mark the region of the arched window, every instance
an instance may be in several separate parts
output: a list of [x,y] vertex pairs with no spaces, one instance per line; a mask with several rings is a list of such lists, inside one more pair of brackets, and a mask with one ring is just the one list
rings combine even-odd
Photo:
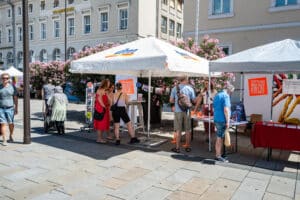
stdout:
[[7,55],[7,62],[8,66],[9,64],[13,64],[14,61],[13,54],[12,52],[8,52]]
[[71,47],[69,47],[67,51],[67,59],[72,59],[73,57],[74,52],[75,54],[75,48]]
[[60,60],[61,54],[60,56],[61,52],[60,54],[60,49],[56,49],[58,48],[54,49],[53,54],[53,60],[56,61],[60,61]]
[[43,62],[47,62],[48,60],[47,55],[47,51],[44,49],[40,51],[40,61]]
[[32,50],[30,50],[29,58],[29,62],[35,62],[35,58],[34,51]]
[[82,50],[84,51],[90,48],[91,47],[87,45],[83,47]]

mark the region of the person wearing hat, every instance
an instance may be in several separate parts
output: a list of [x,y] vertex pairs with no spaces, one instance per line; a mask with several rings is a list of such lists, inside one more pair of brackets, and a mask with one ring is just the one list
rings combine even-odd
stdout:
[[122,119],[126,125],[128,130],[128,132],[131,138],[130,142],[131,144],[140,142],[140,140],[135,137],[135,134],[133,130],[133,126],[127,113],[126,107],[128,104],[128,98],[127,94],[122,92],[122,85],[120,82],[116,83],[116,91],[113,97],[113,104],[117,105],[115,110],[112,110],[112,114],[114,123],[114,130],[116,141],[116,145],[120,145],[120,137],[119,133],[120,123],[120,119]]
[[234,90],[234,88],[230,83],[226,83],[222,91],[221,89],[214,98],[213,104],[214,112],[214,123],[217,130],[216,133],[217,138],[216,139],[215,146],[216,156],[215,160],[222,162],[227,162],[229,161],[225,158],[221,156],[222,149],[224,140],[225,134],[226,129],[228,129],[230,124],[230,114],[231,110],[230,95]]

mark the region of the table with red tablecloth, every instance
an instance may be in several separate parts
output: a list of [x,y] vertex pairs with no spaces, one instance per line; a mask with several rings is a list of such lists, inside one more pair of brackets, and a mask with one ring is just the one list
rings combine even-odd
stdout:
[[292,125],[287,125],[275,123],[267,122],[256,122],[252,130],[251,141],[254,147],[254,148],[259,147],[264,147],[272,149],[291,150],[296,150],[300,151],[300,126]]

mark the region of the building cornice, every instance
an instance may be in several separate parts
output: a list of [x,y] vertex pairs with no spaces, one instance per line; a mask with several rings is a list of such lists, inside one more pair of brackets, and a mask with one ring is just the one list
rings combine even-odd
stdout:
[[[243,26],[226,28],[216,29],[205,30],[201,30],[199,31],[199,35],[210,34],[224,33],[239,32],[247,31],[262,30],[267,30],[274,29],[283,28],[300,27],[300,21],[298,22],[291,22],[285,23],[269,24],[259,25],[247,26]],[[183,33],[184,37],[188,37],[193,36],[195,35],[195,31],[187,31]]]

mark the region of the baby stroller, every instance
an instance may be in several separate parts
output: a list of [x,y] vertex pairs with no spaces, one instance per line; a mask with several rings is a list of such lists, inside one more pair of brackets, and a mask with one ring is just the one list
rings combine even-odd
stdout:
[[57,133],[60,134],[64,134],[65,132],[64,122],[62,121],[63,122],[53,121],[51,119],[52,111],[51,106],[48,106],[48,108],[44,114],[44,132],[47,133],[51,130],[59,132]]

